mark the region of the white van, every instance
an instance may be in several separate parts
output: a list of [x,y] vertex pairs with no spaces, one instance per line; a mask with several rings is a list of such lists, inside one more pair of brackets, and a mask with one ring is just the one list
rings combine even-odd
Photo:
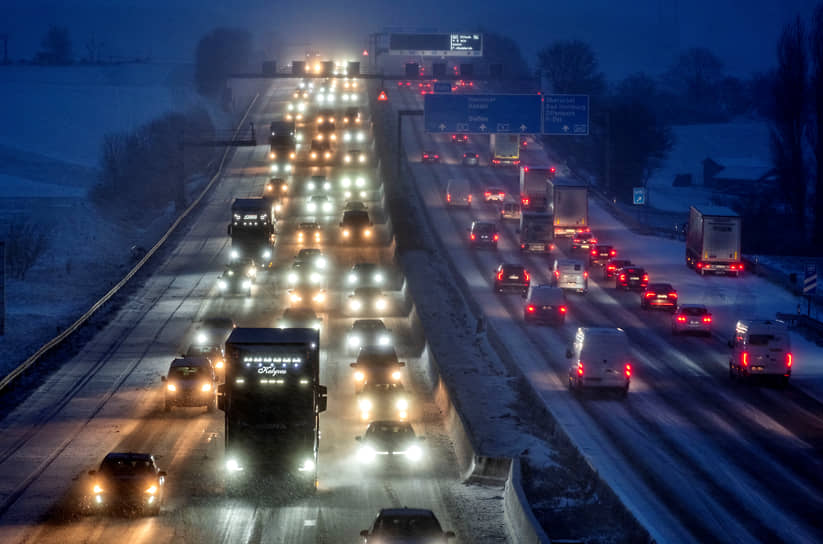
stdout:
[[469,182],[465,179],[450,179],[447,185],[445,198],[446,200],[446,205],[450,207],[455,206],[459,206],[470,207],[472,202],[472,196]]
[[729,374],[731,379],[749,379],[756,376],[770,377],[779,379],[783,384],[787,384],[790,378],[793,361],[793,356],[791,352],[790,337],[786,324],[780,320],[761,319],[739,320],[736,325],[734,337],[729,341],[729,345],[732,350],[729,362]]
[[586,293],[588,289],[588,273],[582,260],[574,259],[556,259],[553,266],[552,285],[564,289],[573,290],[580,293]]
[[569,389],[577,394],[587,389],[615,390],[625,397],[628,393],[633,367],[628,338],[623,329],[604,327],[582,327],[577,330],[573,344],[565,353],[572,363],[569,369]]

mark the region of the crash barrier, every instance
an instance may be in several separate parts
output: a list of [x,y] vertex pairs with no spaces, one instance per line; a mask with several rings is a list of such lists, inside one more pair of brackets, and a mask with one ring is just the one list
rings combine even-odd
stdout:
[[523,492],[521,481],[521,467],[519,458],[513,458],[509,466],[508,474],[503,496],[505,518],[513,534],[517,536],[517,543],[522,544],[534,544],[561,541],[551,541],[534,516],[531,508],[522,508],[522,504],[529,504]]
[[792,314],[777,312],[776,315],[776,319],[786,322],[790,328],[799,328],[814,333],[819,338],[823,338],[823,322],[820,321],[807,315],[799,314]]
[[[12,384],[25,372],[36,364],[43,356],[63,342],[73,334],[130,281],[165,243],[183,221],[198,207],[202,200],[220,177],[224,166],[230,152],[233,148],[229,146],[224,151],[215,173],[196,199],[183,211],[160,239],[134,266],[125,276],[97,301],[79,318],[62,332],[42,346],[37,351],[0,380],[0,393]],[[243,116],[235,129],[233,137],[237,137],[259,96],[258,92],[249,104]]]

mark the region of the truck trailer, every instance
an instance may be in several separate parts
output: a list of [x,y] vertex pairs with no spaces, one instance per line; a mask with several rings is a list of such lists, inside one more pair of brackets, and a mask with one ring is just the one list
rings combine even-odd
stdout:
[[232,220],[227,229],[228,234],[231,238],[231,250],[230,257],[232,261],[239,260],[250,260],[262,267],[267,268],[273,266],[273,259],[275,239],[274,220],[272,213],[272,201],[260,197],[236,198],[232,204]]
[[309,328],[235,328],[225,343],[226,382],[218,387],[218,408],[225,412],[225,465],[227,472],[227,485],[241,488],[260,481],[263,477],[275,477],[282,488],[310,491],[316,490],[319,443],[319,414],[327,408],[327,388],[319,384],[319,331]]
[[491,167],[510,166],[516,166],[520,164],[520,136],[517,134],[490,134],[490,140],[491,154],[492,158],[491,163]]
[[555,168],[547,166],[521,165],[520,170],[520,193],[521,209],[524,211],[546,211],[548,203],[547,196],[547,182],[555,175]]
[[588,219],[588,190],[586,185],[567,179],[549,179],[546,184],[547,188],[548,211],[553,215],[555,237],[572,237],[578,233],[590,231]]
[[520,219],[519,238],[520,250],[523,252],[529,252],[549,254],[554,250],[554,234],[552,226],[553,222],[551,213],[543,211],[532,211],[522,211]]
[[738,276],[742,273],[744,268],[741,252],[741,241],[742,221],[739,215],[727,208],[714,206],[702,206],[698,208],[691,205],[690,210],[686,243],[685,257],[687,266],[693,268],[702,275],[706,273],[716,273],[731,274]]

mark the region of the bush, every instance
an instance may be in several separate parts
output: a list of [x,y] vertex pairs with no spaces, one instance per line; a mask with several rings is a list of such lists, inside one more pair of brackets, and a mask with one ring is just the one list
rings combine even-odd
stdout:
[[7,271],[10,277],[20,280],[24,280],[27,273],[34,265],[48,247],[49,233],[49,228],[40,223],[16,221],[10,225],[6,234],[5,251]]

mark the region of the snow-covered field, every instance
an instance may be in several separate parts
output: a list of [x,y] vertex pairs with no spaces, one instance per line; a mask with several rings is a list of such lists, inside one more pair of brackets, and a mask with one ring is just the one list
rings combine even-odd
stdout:
[[76,66],[60,68],[31,66],[0,66],[0,119],[4,119],[0,137],[0,233],[14,222],[29,222],[48,232],[49,248],[23,280],[6,277],[6,332],[0,339],[0,376],[5,374],[82,313],[123,275],[129,264],[129,248],[133,245],[149,246],[167,226],[174,210],[162,209],[157,219],[142,225],[119,222],[114,214],[96,209],[86,199],[87,192],[97,180],[97,162],[102,139],[108,133],[132,129],[170,111],[182,111],[199,104],[215,111],[196,94],[191,78],[191,67],[183,64],[127,64],[110,66]]

